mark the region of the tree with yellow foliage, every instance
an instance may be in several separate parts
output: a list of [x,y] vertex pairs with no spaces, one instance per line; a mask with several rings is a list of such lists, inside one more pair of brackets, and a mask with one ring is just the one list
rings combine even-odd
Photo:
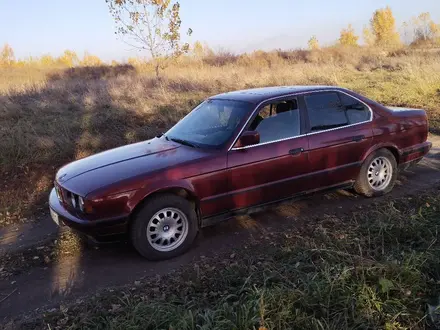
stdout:
[[430,24],[430,28],[432,32],[433,36],[433,39],[435,44],[440,45],[440,24],[437,24],[432,21]]
[[400,38],[399,34],[396,29],[396,23],[392,11],[390,7],[385,8],[376,10],[373,14],[373,16],[370,22],[372,35],[374,35],[374,41],[375,45],[382,46],[394,46],[400,44]]
[[363,35],[364,43],[369,46],[374,46],[375,42],[375,37],[370,28],[368,27],[364,27],[363,31]]
[[6,43],[3,47],[0,52],[0,64],[10,65],[14,63],[15,61],[14,51],[10,45]]
[[200,41],[196,41],[193,46],[192,49],[192,55],[197,58],[202,58],[205,54],[204,48],[201,42]]
[[433,21],[429,12],[425,12],[420,14],[419,16],[413,18],[412,21],[414,32],[414,39],[411,44],[415,45],[426,44],[437,44],[440,40],[440,26]]
[[145,64],[145,60],[144,62],[141,58],[137,57],[132,57],[128,58],[127,62],[129,65],[136,66],[142,66],[140,65]]
[[65,50],[63,54],[58,58],[58,62],[63,65],[70,67],[71,67],[75,66],[79,64],[79,59],[76,53],[76,52],[69,50]]
[[191,48],[191,55],[197,58],[200,58],[214,55],[214,52],[205,41],[205,43],[199,42],[201,41],[196,41]]
[[81,62],[80,61],[80,65],[85,66],[98,66],[103,64],[103,63],[99,57],[95,55],[93,55],[87,52],[85,52],[84,56]]
[[49,54],[46,54],[42,56],[41,57],[39,60],[39,64],[43,66],[53,66],[55,63],[56,62],[54,57]]
[[341,31],[339,41],[340,45],[345,46],[358,46],[358,44],[359,36],[356,35],[353,27],[350,23],[349,26]]
[[316,36],[312,36],[309,40],[308,42],[308,46],[310,50],[316,50],[320,49],[319,42]]

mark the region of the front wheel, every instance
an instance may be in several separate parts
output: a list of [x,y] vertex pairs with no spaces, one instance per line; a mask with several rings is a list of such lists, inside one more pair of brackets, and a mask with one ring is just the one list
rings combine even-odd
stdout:
[[354,187],[357,192],[368,197],[379,196],[383,195],[389,192],[393,189],[397,176],[397,163],[393,154],[388,149],[381,149],[368,156],[362,166],[358,177],[355,183]]
[[188,250],[197,235],[198,229],[198,225],[197,216],[193,204],[181,197],[169,194],[165,194],[154,197],[148,201],[136,215],[131,228],[131,241],[136,250],[144,257],[150,260],[165,260],[179,255]]

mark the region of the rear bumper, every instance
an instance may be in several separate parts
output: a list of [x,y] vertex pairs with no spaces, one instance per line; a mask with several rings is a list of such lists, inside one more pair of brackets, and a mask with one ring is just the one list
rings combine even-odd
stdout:
[[128,227],[128,217],[119,217],[96,220],[88,220],[82,219],[66,210],[59,200],[54,189],[52,189],[49,199],[49,203],[50,209],[54,211],[58,216],[60,225],[64,224],[80,232],[97,238],[122,234],[126,234]]
[[432,143],[428,141],[426,141],[426,142],[412,146],[409,148],[403,149],[400,156],[400,161],[399,163],[400,165],[418,160],[419,160],[427,154],[432,147]]

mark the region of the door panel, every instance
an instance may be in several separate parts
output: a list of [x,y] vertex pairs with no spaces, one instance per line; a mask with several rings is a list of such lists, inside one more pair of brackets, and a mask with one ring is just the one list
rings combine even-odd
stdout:
[[364,154],[370,147],[372,143],[372,135],[371,122],[360,124],[342,128],[335,130],[313,134],[309,135],[309,146],[310,148],[309,155],[311,170],[315,173],[313,179],[317,186],[327,186],[336,184],[344,181],[356,179],[361,165],[361,160]]
[[284,198],[307,189],[306,178],[302,176],[308,173],[310,169],[308,158],[308,139],[305,135],[287,140],[267,144],[259,145],[240,150],[231,150],[228,154],[228,166],[229,170],[231,191],[230,196],[231,209],[243,208]]

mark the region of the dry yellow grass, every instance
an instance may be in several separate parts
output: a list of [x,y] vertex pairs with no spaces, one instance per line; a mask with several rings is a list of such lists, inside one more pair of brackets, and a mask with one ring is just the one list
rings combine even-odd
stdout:
[[387,53],[379,50],[360,48],[332,48],[317,51],[275,52],[270,53],[258,52],[248,55],[217,54],[200,59],[182,58],[168,67],[160,80],[154,78],[153,67],[147,63],[140,63],[135,66],[80,67],[67,69],[25,66],[19,67],[0,68],[0,225],[13,221],[18,221],[39,207],[43,209],[56,169],[64,163],[89,155],[98,151],[152,137],[168,128],[207,96],[230,90],[276,85],[304,85],[308,84],[339,85],[353,89],[386,104],[401,106],[422,107],[429,111],[432,129],[439,131],[440,127],[439,113],[440,95],[440,53],[403,50]]

